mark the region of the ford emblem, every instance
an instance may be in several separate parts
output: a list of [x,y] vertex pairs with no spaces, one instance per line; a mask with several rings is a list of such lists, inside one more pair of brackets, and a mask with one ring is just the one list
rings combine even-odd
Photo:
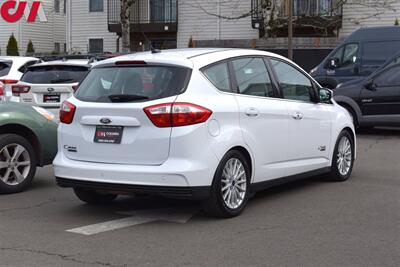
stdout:
[[110,124],[112,121],[108,118],[103,118],[99,121],[103,124]]
[[50,92],[54,92],[56,90],[53,88],[47,88],[47,91]]

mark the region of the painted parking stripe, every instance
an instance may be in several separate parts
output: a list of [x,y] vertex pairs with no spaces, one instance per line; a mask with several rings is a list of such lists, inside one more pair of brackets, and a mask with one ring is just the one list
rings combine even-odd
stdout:
[[67,232],[79,234],[84,235],[92,235],[115,230],[124,228],[143,224],[158,221],[165,221],[179,223],[184,223],[188,222],[193,215],[197,212],[197,210],[184,208],[179,210],[173,209],[154,210],[136,211],[131,211],[122,213],[120,214],[130,215],[130,217],[123,218],[85,226],[66,230]]

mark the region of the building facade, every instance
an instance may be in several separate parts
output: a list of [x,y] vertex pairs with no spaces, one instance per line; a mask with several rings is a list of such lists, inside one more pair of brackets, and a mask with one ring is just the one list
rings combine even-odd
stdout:
[[[131,51],[148,50],[150,42],[153,47],[161,49],[174,48],[184,48],[190,46],[223,46],[269,48],[284,49],[286,45],[288,0],[243,0],[239,1],[227,0],[137,0],[131,9]],[[4,56],[9,36],[14,33],[19,45],[20,54],[24,54],[29,40],[33,42],[36,53],[48,54],[53,53],[71,53],[80,54],[109,52],[113,53],[119,51],[121,30],[120,21],[120,0],[41,0],[48,22],[38,21],[29,24],[23,19],[15,23],[7,23],[0,17],[0,49]],[[295,48],[310,48],[315,47],[332,48],[344,38],[360,27],[383,26],[394,25],[395,20],[399,17],[400,1],[392,0],[363,1],[349,0],[341,7],[337,9],[338,0],[293,0]],[[271,16],[275,19],[273,23],[268,20]],[[273,3],[269,5],[261,7],[263,3]],[[27,0],[30,6],[33,0]]]
[[[65,4],[61,3],[68,0],[42,0],[41,6],[43,9],[47,21],[41,21],[38,17],[34,23],[28,23],[24,15],[19,21],[12,23],[7,22],[2,18],[0,18],[0,43],[1,55],[6,55],[6,47],[11,34],[14,34],[17,40],[20,55],[24,55],[26,52],[29,40],[31,40],[34,46],[36,53],[50,54],[56,52],[64,52],[66,45],[66,29],[65,27],[66,13]],[[27,10],[29,11],[33,0],[28,0],[28,5]],[[4,4],[5,1],[1,1],[0,5]]]

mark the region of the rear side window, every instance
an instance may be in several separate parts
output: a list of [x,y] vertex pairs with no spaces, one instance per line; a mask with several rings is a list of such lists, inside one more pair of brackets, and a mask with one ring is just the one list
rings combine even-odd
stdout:
[[105,67],[92,69],[80,86],[75,96],[82,101],[91,102],[125,102],[142,101],[158,99],[176,95],[182,92],[186,86],[188,74],[191,73],[189,69],[180,67],[164,66],[123,66],[119,67]]
[[242,58],[240,59],[232,60],[232,64],[236,79],[238,88],[240,94],[268,97],[273,97],[274,95],[270,78],[265,64],[263,58]]
[[207,68],[203,71],[205,75],[211,82],[217,88],[222,91],[229,92],[231,92],[229,73],[228,66],[226,62],[222,63],[220,63]]
[[22,77],[21,81],[34,84],[52,84],[73,83],[80,82],[89,70],[88,67],[76,66],[66,66],[58,65],[56,66],[46,66],[30,67]]
[[4,76],[8,75],[9,72],[11,68],[12,64],[12,62],[10,61],[4,61],[0,62],[0,76]]

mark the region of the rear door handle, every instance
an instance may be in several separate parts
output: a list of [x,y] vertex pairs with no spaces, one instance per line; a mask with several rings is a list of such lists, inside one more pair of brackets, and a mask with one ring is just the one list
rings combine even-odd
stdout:
[[296,113],[292,114],[292,118],[296,120],[300,120],[304,117],[303,116],[300,112],[294,112]]
[[248,108],[247,110],[246,108],[245,114],[250,117],[255,117],[259,115],[259,111],[255,108]]

